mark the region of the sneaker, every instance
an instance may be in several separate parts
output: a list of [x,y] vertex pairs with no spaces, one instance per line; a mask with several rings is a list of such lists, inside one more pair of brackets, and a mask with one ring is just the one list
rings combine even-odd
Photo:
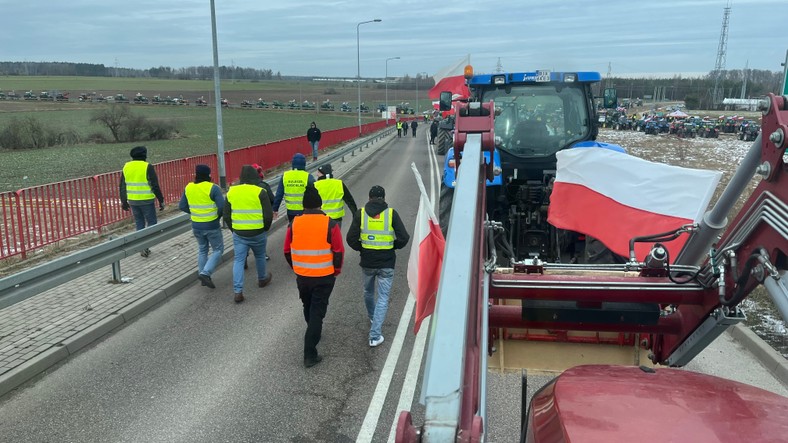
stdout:
[[271,282],[272,278],[272,274],[269,272],[266,277],[267,278],[258,280],[258,287],[262,288],[266,286]]
[[377,339],[370,339],[369,342],[369,346],[372,347],[376,347],[383,343],[384,342],[384,338],[381,334]]
[[245,299],[242,292],[240,293],[235,293],[235,295],[234,299],[235,303],[240,303],[244,301]]
[[304,361],[304,365],[307,369],[314,366],[321,362],[323,358],[323,357],[319,355],[312,359],[309,359],[305,358]]
[[266,257],[265,257],[268,262],[270,260],[270,258],[266,253]]
[[198,274],[198,278],[200,281],[202,286],[206,286],[212,289],[216,288],[210,276],[203,274]]
[[151,252],[150,249],[147,248],[140,252],[140,256],[148,258]]

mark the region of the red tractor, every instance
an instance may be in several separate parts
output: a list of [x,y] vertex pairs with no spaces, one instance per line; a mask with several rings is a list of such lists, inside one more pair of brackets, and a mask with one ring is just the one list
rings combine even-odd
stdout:
[[[745,320],[740,305],[755,287],[762,285],[785,320],[788,315],[788,197],[788,98],[771,94],[763,104],[762,136],[758,136],[715,205],[698,222],[630,240],[630,256],[624,263],[574,264],[557,260],[541,260],[542,253],[526,253],[540,237],[550,245],[557,232],[541,237],[526,229],[523,242],[512,242],[509,231],[521,218],[516,215],[532,202],[539,203],[524,216],[540,220],[542,207],[550,205],[556,152],[542,158],[535,155],[533,146],[550,146],[550,137],[537,134],[538,125],[509,140],[504,113],[520,111],[528,97],[562,97],[565,123],[594,121],[588,109],[594,94],[583,92],[582,73],[557,75],[539,71],[522,76],[497,74],[468,78],[474,96],[469,104],[457,105],[454,142],[456,183],[451,218],[430,334],[422,395],[425,401],[424,421],[416,424],[408,411],[400,413],[396,433],[396,442],[484,442],[486,428],[487,364],[507,358],[514,362],[540,357],[539,352],[523,355],[523,342],[615,343],[627,352],[646,353],[654,366],[589,365],[571,368],[546,384],[521,411],[521,442],[618,441],[767,441],[784,439],[788,432],[788,398],[726,379],[679,370],[729,327]],[[726,229],[727,215],[757,173],[762,179]],[[669,256],[660,243],[689,236],[677,257]],[[504,179],[504,198],[486,199],[497,194],[484,184],[500,174]],[[486,160],[501,149],[502,168]],[[527,147],[515,152],[506,152],[516,141]],[[500,212],[494,207],[508,201],[511,206]],[[512,79],[522,79],[522,85],[511,85]],[[537,89],[541,72],[544,89]],[[440,102],[450,104],[449,93]],[[524,121],[533,116],[525,109]]]

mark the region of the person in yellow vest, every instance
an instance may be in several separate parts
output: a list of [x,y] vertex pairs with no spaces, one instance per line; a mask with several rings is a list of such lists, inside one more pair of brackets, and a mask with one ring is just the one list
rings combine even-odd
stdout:
[[[179,203],[179,210],[190,214],[192,223],[192,232],[198,243],[198,278],[202,285],[212,289],[216,286],[212,281],[211,276],[220,262],[224,248],[223,237],[221,230],[220,220],[225,202],[224,196],[219,186],[211,182],[211,171],[209,166],[201,164],[195,167],[195,180],[187,185]],[[210,248],[212,251],[209,257],[208,253]]]
[[[130,150],[131,160],[124,165],[120,180],[119,191],[122,209],[126,211],[131,211],[135,221],[136,230],[140,230],[157,223],[157,217],[155,203],[158,199],[160,211],[164,210],[164,199],[154,167],[147,162],[147,148],[143,146],[137,146]],[[139,254],[145,258],[150,255],[150,250],[146,248]]]
[[304,213],[295,217],[287,229],[283,250],[286,259],[295,273],[299,296],[302,302],[304,319],[308,325],[304,337],[304,367],[311,367],[323,360],[316,347],[321,338],[323,320],[326,314],[330,295],[343,265],[344,247],[339,224],[321,211],[322,201],[318,191],[311,185],[305,189],[303,201]]
[[396,123],[397,133],[398,138],[401,138],[403,126],[403,122],[400,120],[399,119]]
[[[363,286],[365,304],[369,320],[371,324],[368,338],[370,347],[375,347],[383,343],[382,327],[388,308],[396,258],[395,250],[405,247],[410,237],[398,213],[386,204],[384,187],[374,185],[369,192],[369,201],[355,216],[346,236],[346,240],[349,247],[360,252],[360,264],[362,268],[364,281]],[[377,300],[374,298],[377,286]]]
[[273,211],[266,191],[258,186],[259,176],[256,170],[250,165],[244,165],[241,171],[239,184],[231,187],[227,193],[225,209],[223,213],[224,221],[233,233],[234,258],[233,269],[233,279],[234,301],[239,303],[244,301],[243,289],[244,285],[244,265],[249,249],[254,254],[259,288],[264,287],[270,283],[272,276],[266,269],[265,253],[267,241],[267,233],[273,221]]
[[331,164],[326,164],[318,167],[318,177],[315,183],[315,187],[320,194],[322,201],[322,211],[340,225],[345,214],[344,206],[346,203],[351,214],[355,214],[358,210],[354,199],[349,190],[342,180],[334,178]]
[[302,202],[304,190],[308,184],[314,184],[315,179],[312,175],[305,171],[306,163],[306,159],[304,155],[300,153],[296,153],[292,159],[292,170],[285,172],[280,180],[277,190],[273,205],[274,217],[278,217],[278,210],[283,200],[286,206],[288,221],[292,222],[293,218],[303,212],[303,207]]

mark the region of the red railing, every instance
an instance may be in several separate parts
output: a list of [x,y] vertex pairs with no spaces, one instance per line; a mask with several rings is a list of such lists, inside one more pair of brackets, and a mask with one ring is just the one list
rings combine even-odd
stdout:
[[[0,260],[17,255],[25,258],[30,251],[85,233],[100,233],[102,228],[129,218],[131,213],[122,211],[119,196],[120,171],[21,189],[17,191],[0,193]],[[236,182],[242,165],[257,163],[269,170],[289,163],[296,151],[311,157],[311,147],[304,136],[224,152],[227,182]],[[155,168],[166,203],[177,203],[180,199],[184,188],[193,178],[196,164],[207,164],[214,171],[218,171],[216,154],[212,154],[180,159],[156,164]],[[320,151],[358,137],[358,126],[322,132]],[[362,125],[362,134],[366,135],[385,128],[385,121]],[[214,172],[214,180],[218,182],[218,173]]]

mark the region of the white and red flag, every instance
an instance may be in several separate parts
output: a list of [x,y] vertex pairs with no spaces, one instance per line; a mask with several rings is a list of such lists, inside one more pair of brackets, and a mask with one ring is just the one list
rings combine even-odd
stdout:
[[[557,228],[571,230],[595,237],[617,254],[628,257],[630,238],[658,234],[678,229],[683,225],[699,221],[706,210],[721,176],[721,172],[685,168],[647,161],[627,154],[606,149],[588,148],[576,148],[557,152],[557,174],[550,200],[548,222]],[[663,243],[669,251],[671,260],[675,260],[688,237],[682,236],[675,240]],[[636,258],[643,260],[653,244],[635,243]]]
[[441,231],[438,220],[433,209],[433,205],[428,196],[419,173],[414,164],[412,166],[420,191],[419,209],[417,214],[410,254],[408,262],[407,277],[409,289],[416,299],[416,313],[414,333],[418,333],[422,321],[434,312],[445,246],[445,240]]
[[451,91],[453,100],[460,99],[467,99],[470,95],[467,85],[465,84],[464,71],[465,66],[470,64],[470,54],[457,62],[445,67],[432,76],[436,84],[428,92],[429,99],[437,99],[442,91]]

